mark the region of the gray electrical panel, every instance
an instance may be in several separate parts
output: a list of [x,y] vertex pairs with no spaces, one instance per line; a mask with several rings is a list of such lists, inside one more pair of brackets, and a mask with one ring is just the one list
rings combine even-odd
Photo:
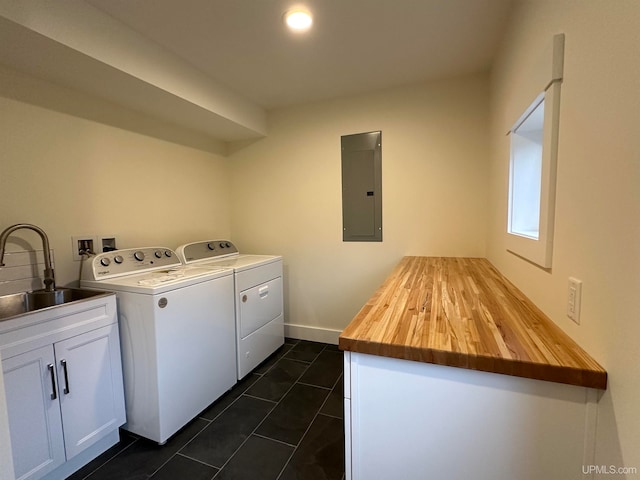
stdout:
[[341,136],[342,192],[343,241],[382,241],[382,224],[381,131]]

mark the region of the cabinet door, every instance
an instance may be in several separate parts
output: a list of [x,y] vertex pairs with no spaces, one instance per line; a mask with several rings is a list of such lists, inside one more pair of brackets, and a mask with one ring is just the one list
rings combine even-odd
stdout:
[[95,443],[124,423],[125,417],[119,342],[117,325],[110,325],[54,344],[58,372],[60,400],[66,449],[66,455],[68,460]]
[[55,366],[53,347],[50,345],[3,360],[2,363],[15,474],[18,480],[39,478],[58,467],[65,462],[64,442],[58,395],[56,387]]

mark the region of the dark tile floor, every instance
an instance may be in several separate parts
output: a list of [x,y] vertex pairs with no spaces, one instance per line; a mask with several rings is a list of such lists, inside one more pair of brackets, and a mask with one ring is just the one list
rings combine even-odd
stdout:
[[333,345],[288,339],[283,347],[162,446],[122,430],[120,443],[71,476],[70,480],[136,480],[141,479],[164,480],[297,480],[344,480],[343,378],[343,354]]

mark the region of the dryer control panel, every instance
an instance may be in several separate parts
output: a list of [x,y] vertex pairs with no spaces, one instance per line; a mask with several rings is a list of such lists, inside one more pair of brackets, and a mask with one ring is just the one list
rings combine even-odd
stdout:
[[139,273],[161,269],[173,268],[182,266],[180,260],[174,251],[168,248],[162,247],[147,247],[143,248],[123,249],[99,254],[87,261],[83,270],[83,277],[88,280],[97,280],[116,277],[135,273]]
[[177,249],[177,253],[180,258],[185,264],[195,262],[210,260],[214,258],[223,258],[227,256],[238,254],[238,250],[233,243],[228,240],[208,240],[206,241],[196,242],[184,245]]

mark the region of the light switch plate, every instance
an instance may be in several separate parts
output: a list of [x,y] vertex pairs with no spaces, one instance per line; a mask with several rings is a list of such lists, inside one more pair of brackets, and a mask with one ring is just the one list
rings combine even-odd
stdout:
[[567,314],[572,320],[578,324],[580,324],[581,291],[582,289],[582,281],[572,277],[569,277],[568,293],[567,310]]

